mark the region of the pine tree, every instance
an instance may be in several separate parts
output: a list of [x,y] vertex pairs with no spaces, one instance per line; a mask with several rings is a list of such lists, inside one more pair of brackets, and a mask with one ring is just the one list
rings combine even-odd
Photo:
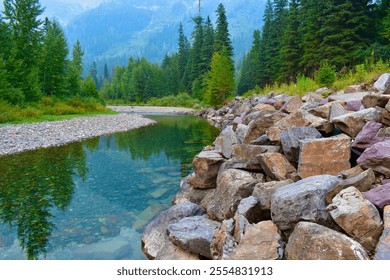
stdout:
[[299,60],[302,55],[302,51],[300,47],[301,41],[300,43],[299,29],[301,21],[300,16],[300,0],[292,0],[290,3],[290,7],[287,15],[286,26],[283,36],[281,45],[280,54],[280,58],[282,62],[280,69],[279,76],[279,80],[283,82],[293,82],[300,71]]
[[211,64],[211,68],[207,75],[206,82],[206,94],[205,98],[206,102],[212,106],[217,107],[223,105],[226,99],[232,94],[235,87],[234,70],[231,65],[230,57],[227,50],[223,49],[220,53],[216,52],[213,56]]
[[262,50],[260,58],[261,62],[261,70],[259,79],[261,88],[262,87],[273,82],[272,79],[271,67],[272,59],[272,51],[271,47],[272,37],[272,33],[274,13],[272,1],[271,0],[267,0],[266,6],[263,18],[264,23],[262,35],[261,40],[261,50]]
[[81,90],[81,82],[83,70],[83,59],[84,53],[81,47],[81,45],[79,41],[77,39],[77,41],[73,48],[72,53],[72,59],[70,63],[69,62],[68,79],[69,91],[71,95],[79,95]]
[[82,81],[81,86],[81,96],[85,97],[94,98],[98,98],[98,90],[93,78],[94,77],[88,76]]
[[92,64],[92,66],[89,71],[89,76],[91,76],[96,86],[99,87],[98,74],[97,69],[97,65],[95,60]]
[[190,77],[191,84],[196,81],[200,80],[202,76],[202,50],[204,41],[203,40],[203,35],[204,37],[203,30],[203,18],[199,16],[193,19],[193,20],[195,24],[195,28],[192,34],[192,47],[190,53],[191,68]]
[[107,63],[105,63],[104,66],[104,79],[102,80],[106,81],[110,81],[111,80],[110,75],[108,69]]
[[202,53],[201,72],[204,73],[210,70],[210,65],[212,57],[214,50],[214,30],[210,17],[208,17],[205,24],[204,29],[204,37],[202,49]]
[[4,17],[8,24],[11,31],[11,53],[8,61],[10,73],[10,81],[13,86],[22,89],[27,101],[35,101],[39,99],[40,93],[39,71],[38,66],[40,58],[40,45],[42,38],[42,32],[41,30],[42,22],[39,18],[44,10],[41,6],[38,0],[4,0]]
[[183,26],[181,22],[180,23],[179,27],[178,52],[178,61],[180,77],[179,78],[179,90],[182,91],[187,90],[189,87],[188,67],[190,48],[190,44],[187,38],[184,34]]
[[234,53],[233,52],[233,48],[229,32],[228,22],[226,14],[226,11],[222,3],[218,6],[217,12],[216,10],[217,16],[217,21],[215,34],[214,45],[214,52],[220,52],[220,54],[225,47],[226,51],[226,52],[228,56],[232,59]]
[[48,21],[45,26],[46,31],[44,36],[41,72],[42,76],[42,92],[47,95],[54,96],[63,96],[66,92],[66,75],[67,57],[69,52],[66,39],[63,31],[59,24],[56,20]]

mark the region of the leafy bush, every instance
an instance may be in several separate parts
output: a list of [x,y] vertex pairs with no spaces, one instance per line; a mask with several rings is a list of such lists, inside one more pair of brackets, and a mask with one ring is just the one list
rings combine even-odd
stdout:
[[331,87],[334,83],[336,80],[336,73],[333,66],[330,65],[326,62],[322,64],[320,69],[317,71],[316,75],[316,79],[320,85],[321,86]]
[[170,107],[182,107],[191,108],[195,106],[197,104],[199,104],[199,100],[195,99],[194,99],[187,93],[182,93],[174,97],[173,95],[163,97],[158,99],[159,98],[151,98],[147,103],[147,105],[151,106]]

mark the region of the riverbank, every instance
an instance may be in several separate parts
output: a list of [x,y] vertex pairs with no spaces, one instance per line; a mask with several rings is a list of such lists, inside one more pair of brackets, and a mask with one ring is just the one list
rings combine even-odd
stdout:
[[120,115],[105,115],[90,117],[82,117],[64,121],[44,122],[30,124],[14,125],[9,125],[0,127],[0,156],[15,154],[30,150],[64,145],[70,143],[80,141],[98,136],[128,131],[134,129],[154,124],[154,121],[138,115],[118,114]]
[[119,113],[136,114],[141,114],[145,115],[150,114],[168,114],[187,115],[191,115],[195,114],[195,110],[187,108],[169,107],[144,106],[108,106],[107,108]]

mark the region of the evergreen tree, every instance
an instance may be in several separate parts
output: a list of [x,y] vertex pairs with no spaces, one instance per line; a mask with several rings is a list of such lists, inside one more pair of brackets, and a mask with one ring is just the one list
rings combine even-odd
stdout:
[[8,24],[5,23],[3,19],[1,13],[0,15],[0,57],[1,57],[5,60],[9,59],[11,50],[11,43],[10,45],[11,39],[11,31]]
[[215,34],[214,45],[214,52],[219,52],[221,53],[224,48],[226,49],[226,53],[231,60],[233,56],[233,48],[232,43],[230,37],[227,17],[226,15],[226,11],[222,3],[218,6],[217,12],[216,10],[217,16],[217,21]]
[[282,62],[280,69],[279,76],[279,80],[285,82],[293,82],[300,71],[299,61],[302,55],[302,51],[300,47],[301,41],[300,43],[299,29],[301,21],[300,14],[300,0],[290,0],[290,6],[286,21],[286,27],[283,35],[280,52],[280,58]]
[[262,35],[261,40],[261,53],[260,58],[261,64],[261,68],[259,80],[260,82],[260,86],[264,86],[272,82],[271,78],[272,74],[271,72],[272,54],[271,44],[272,40],[272,33],[274,13],[273,9],[272,0],[267,0],[266,6],[263,18],[264,23]]
[[89,71],[89,76],[91,76],[96,86],[99,87],[98,77],[97,66],[96,62],[95,60],[92,64],[92,66]]
[[84,53],[81,47],[81,45],[79,41],[77,39],[77,41],[73,48],[72,53],[72,59],[69,66],[69,70],[68,74],[69,84],[68,82],[69,87],[69,91],[71,95],[78,95],[82,92],[80,92],[81,88],[81,82],[83,70],[83,59]]
[[204,37],[203,30],[203,18],[199,16],[193,19],[193,20],[195,24],[195,28],[192,34],[192,47],[190,52],[191,70],[190,80],[193,82],[201,78],[202,74],[202,50],[204,41],[203,40],[203,35]]
[[214,50],[214,29],[211,21],[209,17],[208,17],[205,24],[204,29],[204,37],[202,49],[201,70],[202,73],[209,71],[212,57]]
[[39,18],[44,10],[41,6],[38,0],[4,0],[4,15],[11,31],[11,53],[8,62],[10,73],[10,80],[11,84],[18,88],[22,89],[27,101],[36,101],[40,95],[39,71],[38,66],[40,58],[40,45],[42,38],[42,33],[41,28],[42,22]]
[[42,92],[47,95],[54,96],[63,96],[66,91],[66,75],[67,57],[69,52],[66,39],[63,31],[59,24],[56,20],[48,21],[45,26],[46,32],[44,37],[42,61],[41,71],[42,77]]
[[93,78],[89,74],[81,83],[81,95],[84,97],[94,98],[98,98],[98,91],[97,87]]
[[230,57],[227,50],[223,49],[221,53],[216,52],[213,56],[211,64],[211,68],[207,75],[206,82],[206,93],[205,100],[212,106],[217,107],[223,105],[226,99],[232,94],[235,87],[234,70],[231,65]]
[[180,77],[179,78],[179,91],[183,91],[189,88],[189,81],[188,72],[187,70],[189,62],[190,44],[187,38],[184,34],[183,27],[182,23],[180,21],[179,32],[179,38],[178,42],[179,47],[178,52],[178,64]]
[[104,66],[104,79],[102,80],[106,81],[110,81],[111,80],[110,75],[108,69],[107,63],[105,63]]

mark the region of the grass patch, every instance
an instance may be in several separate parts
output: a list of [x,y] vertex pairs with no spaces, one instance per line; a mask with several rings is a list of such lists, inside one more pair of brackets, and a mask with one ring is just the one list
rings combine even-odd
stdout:
[[105,106],[94,99],[85,99],[75,98],[67,100],[57,100],[49,97],[45,97],[38,103],[34,104],[30,104],[24,107],[12,105],[4,101],[0,101],[0,124],[8,124],[29,123],[47,121],[67,120],[75,117],[86,116],[90,116],[102,114],[116,114],[116,113],[106,108]]
[[[390,61],[385,62],[381,61],[376,62],[368,61],[364,64],[355,66],[354,68],[343,73],[337,73],[335,80],[330,82],[328,86],[331,90],[338,91],[343,90],[352,85],[361,84],[372,84],[374,78],[382,74],[390,71]],[[322,79],[319,79],[317,74],[315,79],[301,75],[297,79],[297,83],[281,84],[268,85],[263,88],[258,87],[246,93],[243,97],[247,97],[255,95],[267,94],[273,92],[283,94],[304,96],[308,92],[312,92],[322,87],[323,85]]]

